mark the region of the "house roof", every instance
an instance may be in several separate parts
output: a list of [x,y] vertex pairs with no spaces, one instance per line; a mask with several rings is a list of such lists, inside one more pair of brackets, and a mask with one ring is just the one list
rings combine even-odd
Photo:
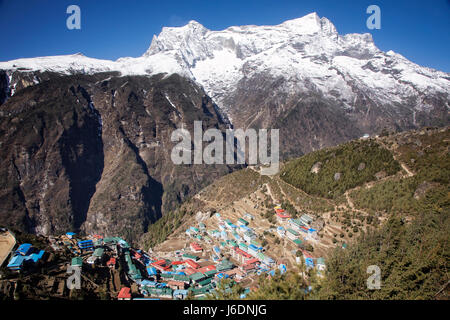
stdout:
[[197,260],[199,260],[199,257],[197,256],[186,253],[182,255],[183,258],[187,258],[192,259],[196,261]]
[[189,266],[195,269],[199,268],[200,266],[199,264],[190,259],[189,259],[185,261]]
[[197,272],[195,273],[191,275],[190,274],[190,278],[194,281],[198,281],[206,277],[205,276],[205,275],[199,272]]
[[207,279],[200,281],[197,283],[201,286],[204,286],[210,283],[211,283],[212,279],[213,278],[207,278]]
[[238,221],[243,223],[244,225],[248,225],[249,223],[249,222],[242,218],[239,218]]
[[99,248],[95,249],[95,250],[93,254],[93,256],[100,257],[103,255],[104,251],[104,249],[102,248]]
[[22,255],[27,255],[27,254],[31,248],[33,246],[29,243],[25,243],[23,244],[22,244],[17,248],[16,253],[18,253]]
[[22,264],[24,260],[24,256],[19,255],[15,255],[10,261],[7,267],[9,268],[20,267]]
[[209,271],[213,271],[217,269],[216,268],[214,265],[208,265],[210,266],[205,266],[198,269],[197,270],[198,272],[205,273]]
[[131,294],[130,289],[129,287],[123,287],[120,291],[118,295],[118,298],[126,299],[130,299],[131,298]]
[[277,210],[276,215],[279,217],[284,219],[292,217],[289,214],[285,213],[285,211],[284,210],[280,211],[282,210]]
[[74,257],[73,259],[72,257],[71,265],[74,266],[81,266],[83,261],[82,262],[82,258],[80,257]]
[[180,281],[189,282],[189,277],[187,275],[175,274],[173,278],[175,280]]

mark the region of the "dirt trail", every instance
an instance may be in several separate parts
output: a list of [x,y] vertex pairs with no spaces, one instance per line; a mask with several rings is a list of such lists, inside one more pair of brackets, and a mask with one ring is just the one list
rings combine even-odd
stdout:
[[406,164],[399,160],[397,156],[395,151],[390,148],[388,148],[384,142],[378,139],[377,138],[377,142],[383,147],[391,152],[393,156],[394,160],[398,161],[402,168],[407,174],[407,177],[411,177],[415,175],[415,173],[410,170],[406,165]]
[[407,172],[407,176],[410,177],[414,176],[414,173],[408,169],[406,165],[402,162],[399,161],[400,164],[403,169]]

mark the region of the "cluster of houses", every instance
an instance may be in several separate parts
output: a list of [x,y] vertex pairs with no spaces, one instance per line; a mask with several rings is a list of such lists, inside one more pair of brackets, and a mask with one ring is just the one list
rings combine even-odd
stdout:
[[311,227],[311,225],[314,220],[311,216],[307,214],[303,214],[300,218],[293,218],[283,209],[279,206],[277,206],[273,209],[275,210],[277,219],[280,224],[284,226],[284,227],[281,226],[277,228],[277,232],[280,237],[286,237],[291,240],[295,243],[303,250],[303,242],[300,238],[303,236],[303,240],[317,240],[317,230]]
[[[278,237],[284,238],[285,237],[290,240],[302,251],[305,262],[307,268],[311,268],[315,267],[319,272],[319,276],[325,269],[325,260],[321,257],[315,259],[308,253],[304,250],[305,246],[304,241],[318,241],[317,230],[311,227],[314,220],[312,216],[305,214],[301,215],[300,218],[292,218],[281,206],[277,205],[274,208],[278,222],[282,225],[277,228]],[[317,262],[314,264],[314,259]]]
[[[50,245],[55,250],[67,249],[74,254],[70,265],[77,267],[89,266],[93,268],[100,266],[115,269],[120,265],[128,281],[127,285],[121,288],[117,298],[121,300],[136,299],[184,299],[190,294],[198,298],[214,292],[221,279],[231,279],[230,286],[254,275],[268,274],[273,275],[275,271],[286,272],[286,265],[277,264],[275,260],[266,254],[266,250],[258,241],[257,232],[250,226],[254,216],[246,212],[234,222],[223,218],[220,213],[214,213],[217,228],[208,229],[202,221],[184,231],[190,239],[189,247],[174,252],[174,259],[160,258],[138,249],[133,248],[124,240],[118,237],[105,237],[94,235],[81,239],[74,233],[69,232],[57,239],[51,238]],[[304,240],[316,239],[317,231],[311,227],[314,218],[304,213],[300,218],[294,219],[278,205],[274,209],[280,225],[275,229],[280,238],[285,237],[297,245],[303,253],[308,268],[317,268],[321,273],[325,268],[324,258],[314,258],[304,250]],[[19,271],[28,264],[38,264],[45,252],[32,247],[31,244],[22,244],[15,252],[7,267],[11,270]],[[128,283],[134,283],[139,291],[133,293]],[[235,263],[228,259],[230,256]]]
[[[207,293],[213,293],[218,282],[222,279],[232,277],[235,267],[229,260],[223,259],[217,264],[212,264],[208,261],[200,261],[200,258],[193,253],[203,250],[198,243],[192,242],[190,246],[192,253],[178,251],[176,260],[164,259],[156,259],[145,253],[140,250],[130,250],[135,263],[146,270],[145,274],[138,278],[133,278],[134,283],[138,285],[140,294],[144,297],[139,299],[153,299],[157,298],[174,299],[183,299],[187,297],[189,293],[198,298],[204,297]],[[126,287],[119,292],[118,299],[123,300],[131,299],[130,288]]]
[[119,259],[123,259],[124,271],[129,282],[137,285],[140,291],[132,294],[130,287],[122,287],[117,297],[119,300],[138,299],[185,299],[190,292],[199,299],[207,294],[214,292],[217,282],[225,278],[236,278],[243,277],[242,272],[234,270],[235,266],[226,259],[222,259],[216,265],[200,259],[195,253],[203,252],[203,248],[195,241],[190,243],[190,252],[177,251],[175,260],[157,258],[141,250],[130,247],[127,242],[118,237],[102,238],[98,236],[92,236],[97,239],[78,240],[78,246],[83,254],[90,252],[90,256],[85,260],[80,256],[73,257],[70,265],[81,267],[85,264],[94,266],[100,265],[115,269]]
[[34,247],[29,243],[23,243],[18,247],[12,255],[7,266],[8,269],[12,271],[22,271],[23,269],[35,266],[38,266],[40,262],[43,258],[45,251],[44,250],[40,250]]
[[[238,282],[253,274],[259,275],[263,273],[274,274],[277,267],[276,261],[265,253],[265,249],[257,240],[258,237],[256,231],[250,227],[250,221],[254,220],[254,216],[248,213],[237,219],[234,223],[229,219],[223,219],[220,213],[215,213],[214,217],[217,223],[217,229],[206,229],[202,221],[197,226],[190,226],[186,231],[186,235],[197,240],[205,240],[205,234],[211,238],[213,243],[211,255],[213,261],[217,262],[222,260],[225,254],[229,254],[233,259],[239,263],[239,266],[224,276],[231,276]],[[199,246],[196,241],[195,244],[191,244],[191,250],[201,250],[196,246]],[[278,269],[285,271],[287,266],[283,265],[283,267],[278,266]],[[281,232],[281,228],[277,231]]]

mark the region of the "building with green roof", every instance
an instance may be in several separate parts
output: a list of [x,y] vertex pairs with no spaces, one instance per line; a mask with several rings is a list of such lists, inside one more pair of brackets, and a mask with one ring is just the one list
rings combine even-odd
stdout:
[[290,223],[292,227],[299,229],[302,227],[306,227],[306,225],[298,218],[294,219],[290,219],[289,222]]
[[206,277],[210,277],[214,276],[217,272],[216,270],[211,270],[207,271],[204,273]]
[[239,248],[245,251],[249,250],[248,249],[248,247],[245,243],[241,242],[239,244]]
[[72,258],[71,262],[71,266],[76,267],[81,267],[83,263],[83,261],[81,257],[75,257],[73,258]]
[[229,260],[225,259],[224,259],[216,266],[216,270],[219,272],[229,270],[233,268],[234,266]]
[[213,278],[206,278],[206,279],[199,281],[198,284],[199,286],[203,287],[211,283],[212,279]]
[[203,280],[207,277],[203,274],[204,273],[198,272],[195,273],[189,276],[192,281],[198,283],[198,282]]
[[242,218],[240,218],[239,217],[238,222],[240,222],[246,226],[250,223]]
[[103,256],[104,252],[104,248],[96,248],[93,254],[93,256],[100,258]]
[[303,248],[304,248],[304,244],[303,244],[302,240],[298,239],[294,239],[293,241],[298,247]]
[[307,225],[310,225],[312,223],[313,219],[310,215],[306,214],[304,214],[300,217],[300,221]]
[[179,281],[186,282],[184,283],[189,283],[190,281],[190,280],[189,276],[185,275],[177,274],[176,273],[173,277],[174,280]]
[[191,259],[195,261],[199,260],[200,258],[197,256],[186,253],[182,255],[182,257],[187,259]]

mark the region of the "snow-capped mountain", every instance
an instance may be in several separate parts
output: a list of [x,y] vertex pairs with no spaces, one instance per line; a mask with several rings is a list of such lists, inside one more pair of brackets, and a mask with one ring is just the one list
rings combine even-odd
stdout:
[[[15,84],[13,75],[15,71],[48,71],[66,74],[117,71],[124,75],[150,75],[160,73],[176,73],[191,78],[200,84],[236,125],[246,127],[274,126],[274,120],[286,115],[300,102],[313,96],[324,100],[342,113],[349,114],[349,119],[357,121],[358,130],[353,131],[352,136],[365,132],[375,132],[385,125],[402,129],[435,123],[426,115],[438,108],[438,118],[444,117],[444,124],[448,119],[450,84],[450,74],[417,65],[393,51],[383,52],[376,47],[370,34],[353,34],[339,35],[333,24],[326,18],[321,18],[314,12],[303,17],[272,26],[234,26],[221,31],[211,31],[193,20],[183,27],[163,28],[161,33],[154,37],[148,50],[139,58],[121,58],[115,61],[92,59],[79,54],[74,55],[23,59],[0,63],[0,69],[7,70],[10,85],[14,93]],[[323,146],[326,142],[319,138],[317,146],[312,145],[312,149]]]
[[450,74],[418,66],[393,51],[383,52],[376,47],[370,34],[355,34],[339,35],[333,24],[326,18],[319,18],[315,12],[301,18],[290,20],[275,26],[250,26],[230,27],[222,31],[210,31],[194,20],[182,27],[165,27],[158,36],[154,36],[150,47],[143,56],[136,58],[121,58],[116,61],[89,58],[79,53],[72,55],[19,59],[0,63],[0,69],[17,70],[49,71],[67,74],[80,72],[89,74],[108,71],[118,71],[125,75],[140,75],[162,73],[176,73],[191,77],[205,87],[208,93],[220,103],[221,98],[243,78],[262,72],[268,72],[274,77],[283,76],[289,83],[285,90],[317,90],[329,96],[335,96],[337,91],[342,99],[349,105],[355,98],[352,82],[362,89],[367,90],[382,102],[401,102],[402,98],[429,92],[450,92]]

